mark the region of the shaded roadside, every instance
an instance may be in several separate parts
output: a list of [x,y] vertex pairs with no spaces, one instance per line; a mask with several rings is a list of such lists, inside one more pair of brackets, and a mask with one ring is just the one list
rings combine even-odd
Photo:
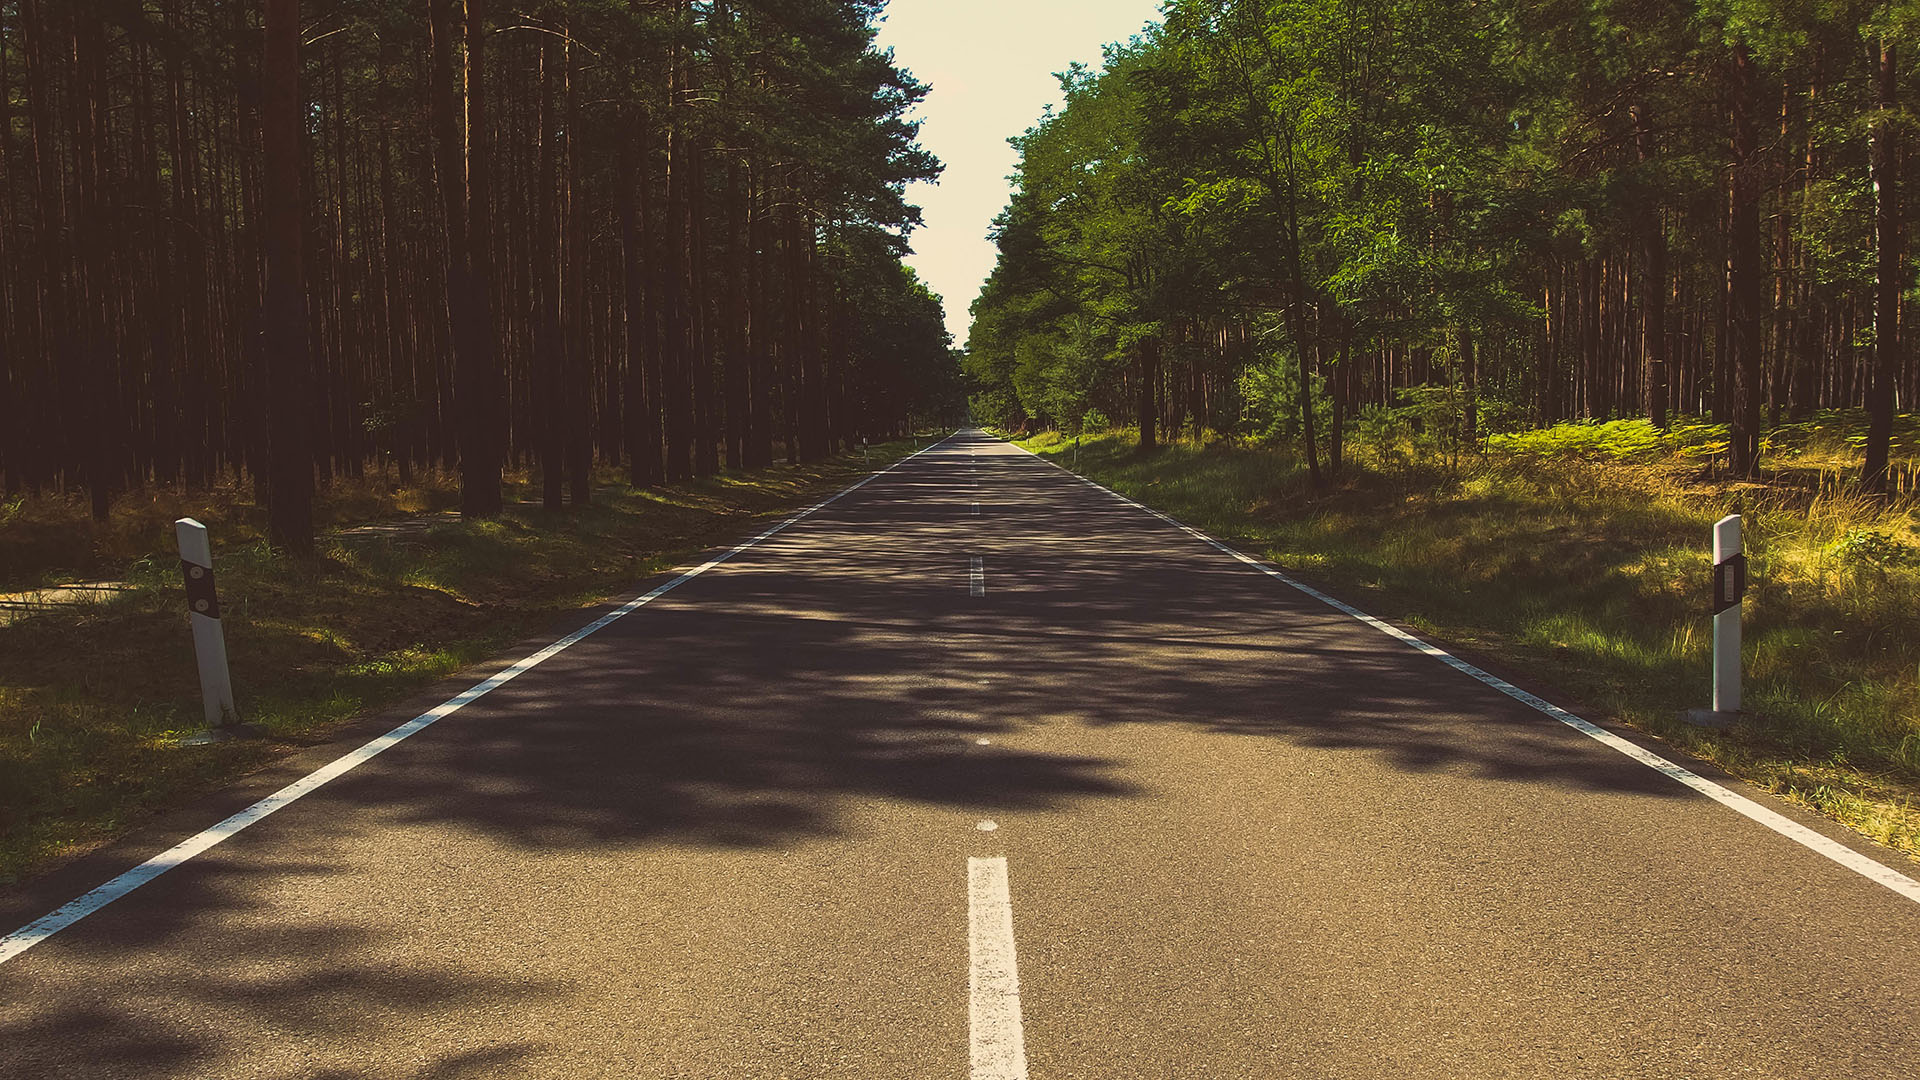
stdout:
[[395,517],[390,504],[370,507],[376,517],[339,521],[308,562],[281,558],[242,523],[216,533],[216,558],[238,704],[244,718],[270,732],[266,739],[203,747],[182,746],[179,739],[199,725],[200,707],[191,643],[183,624],[176,556],[157,546],[125,568],[125,587],[87,605],[46,606],[0,624],[0,886],[122,834],[153,816],[298,749],[326,741],[354,716],[399,701],[434,681],[493,656],[511,643],[578,617],[578,612],[716,545],[732,541],[912,452],[923,441],[896,443],[814,464],[724,475],[651,491],[610,483],[596,487],[591,505],[553,514],[512,499],[498,520],[469,523],[434,512]]

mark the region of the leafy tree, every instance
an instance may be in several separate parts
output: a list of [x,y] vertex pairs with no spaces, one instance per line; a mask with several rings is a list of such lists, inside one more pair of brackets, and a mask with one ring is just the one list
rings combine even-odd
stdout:
[[[1920,396],[1920,372],[1896,335],[1913,272],[1899,239],[1914,195],[1897,180],[1913,85],[1911,0],[1669,0],[1169,0],[1163,25],[1110,52],[1104,69],[1063,75],[1066,102],[1022,137],[1016,188],[996,227],[1001,260],[975,307],[968,359],[981,412],[1010,421],[1067,423],[1084,402],[1161,401],[1226,432],[1246,426],[1218,405],[1266,409],[1282,394],[1297,419],[1256,425],[1300,440],[1310,474],[1341,467],[1344,434],[1368,412],[1428,425],[1439,415],[1421,403],[1445,399],[1460,443],[1524,421],[1706,413],[1731,425],[1724,452],[1736,473],[1758,470],[1765,426],[1811,409],[1870,405],[1868,486],[1884,475],[1892,413]],[[1156,343],[1157,366],[1114,362],[1128,338]],[[1128,279],[1130,257],[1151,272]]]

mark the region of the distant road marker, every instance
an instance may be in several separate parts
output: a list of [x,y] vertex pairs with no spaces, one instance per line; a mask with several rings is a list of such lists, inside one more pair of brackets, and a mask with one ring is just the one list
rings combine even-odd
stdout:
[[1006,859],[996,858],[968,858],[969,914],[970,1080],[1028,1080]]

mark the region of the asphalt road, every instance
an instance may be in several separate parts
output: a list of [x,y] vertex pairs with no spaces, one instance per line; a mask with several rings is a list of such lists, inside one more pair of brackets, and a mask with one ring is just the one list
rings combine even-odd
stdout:
[[[335,781],[0,966],[0,1077],[542,1077],[859,1078],[1910,1077],[1920,1074],[1920,905],[1018,450],[972,431],[953,438],[577,643]],[[132,863],[116,851],[26,889],[0,909],[10,930]],[[161,848],[232,811],[232,795],[174,820]],[[1774,808],[1864,853],[1872,846],[1775,803]]]

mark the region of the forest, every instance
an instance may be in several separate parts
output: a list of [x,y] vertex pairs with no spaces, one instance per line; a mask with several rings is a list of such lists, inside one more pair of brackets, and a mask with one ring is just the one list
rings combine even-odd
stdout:
[[928,89],[874,46],[876,0],[0,0],[0,480],[7,496],[85,492],[97,520],[130,488],[240,483],[268,508],[274,543],[297,554],[312,548],[314,486],[371,469],[457,470],[464,516],[499,513],[503,470],[526,470],[549,509],[586,501],[597,466],[623,465],[636,486],[809,459],[965,406],[940,302],[901,261],[919,214],[904,191],[940,173],[908,114]]
[[1834,409],[1859,419],[1860,491],[1885,491],[1891,457],[1912,455],[1895,437],[1897,412],[1913,410],[1920,374],[1898,329],[1915,282],[1903,237],[1915,207],[1907,169],[1920,6],[1893,0],[1169,0],[1163,22],[1108,52],[1101,70],[1078,65],[1060,75],[1065,101],[1014,141],[1021,159],[1011,200],[995,224],[999,263],[975,306],[966,362],[980,418],[1014,428],[1136,426],[1139,446],[1207,432],[1281,439],[1299,446],[1315,487],[1341,468],[1356,430],[1390,423],[1447,427],[1469,446],[1493,433],[1615,417],[1719,425],[1716,452],[1736,478],[1761,471],[1768,429]]

